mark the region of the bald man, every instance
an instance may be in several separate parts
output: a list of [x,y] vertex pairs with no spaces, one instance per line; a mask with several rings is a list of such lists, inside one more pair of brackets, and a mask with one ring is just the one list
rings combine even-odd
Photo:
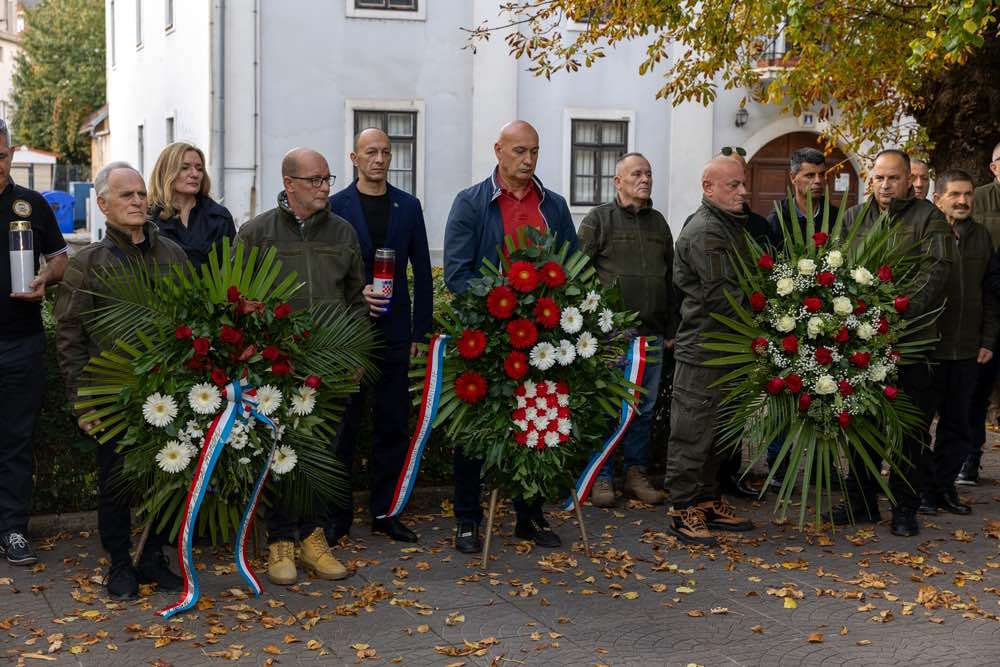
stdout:
[[[555,236],[559,244],[568,243],[571,253],[577,246],[576,230],[565,199],[542,185],[541,181],[534,175],[539,153],[539,138],[536,130],[527,122],[519,120],[504,125],[494,146],[497,166],[488,178],[457,194],[447,218],[444,243],[444,268],[446,285],[455,295],[464,292],[472,279],[478,277],[484,260],[499,266],[499,249],[505,236],[515,236],[520,228],[527,227]],[[482,519],[480,474],[483,461],[467,458],[460,446],[455,448],[454,471],[455,485],[454,508],[456,523],[455,547],[462,553],[476,553],[481,550],[479,527]],[[529,505],[515,498],[517,515],[516,536],[533,541],[540,546],[553,547],[561,545],[559,537],[552,532],[543,515],[541,501]]]
[[[246,243],[266,249],[274,246],[282,263],[278,282],[293,271],[305,284],[289,301],[295,309],[325,306],[345,309],[367,320],[368,307],[363,296],[364,268],[357,236],[350,223],[330,211],[328,199],[333,178],[326,160],[317,150],[296,147],[284,156],[281,167],[284,188],[278,195],[276,207],[259,215],[241,227],[237,236]],[[318,515],[296,516],[280,505],[273,508],[268,521],[269,556],[267,574],[271,582],[280,585],[291,585],[297,581],[294,543],[297,536],[302,542],[301,558],[305,565],[323,579],[341,579],[348,575],[347,569],[332,555],[324,530],[329,519]],[[336,443],[330,443],[331,452],[335,453]]]
[[[362,422],[374,412],[371,461],[370,507],[373,532],[384,533],[396,541],[415,542],[418,536],[397,517],[377,519],[387,513],[408,448],[409,382],[409,359],[416,351],[415,344],[424,341],[431,327],[433,290],[429,249],[421,205],[415,197],[388,183],[387,177],[392,157],[391,139],[379,128],[368,128],[359,133],[350,157],[357,171],[357,179],[329,200],[331,211],[349,221],[358,237],[365,271],[365,295],[371,320],[385,345],[380,362],[380,375],[371,393],[378,401],[367,401],[368,389],[364,388],[352,400],[344,420],[344,428],[338,447],[338,456],[350,469]],[[395,270],[392,300],[375,294],[372,282],[375,252],[379,247],[394,250]],[[326,531],[331,544],[348,533],[353,520],[353,502],[337,511]],[[414,276],[412,315],[407,274],[407,265],[412,266]]]
[[678,300],[680,317],[674,348],[675,364],[671,410],[671,430],[667,456],[665,483],[671,503],[671,532],[686,543],[712,545],[716,542],[710,530],[745,531],[754,528],[751,522],[736,515],[732,507],[722,497],[717,473],[725,456],[718,439],[718,411],[723,392],[712,384],[730,370],[707,365],[715,354],[701,347],[706,332],[727,330],[710,315],[716,313],[737,318],[724,294],[742,295],[732,265],[734,255],[740,255],[748,264],[752,262],[745,238],[747,217],[743,209],[747,192],[744,168],[739,162],[719,156],[705,165],[701,181],[703,193],[702,203],[678,236],[674,254],[673,275],[674,298]]

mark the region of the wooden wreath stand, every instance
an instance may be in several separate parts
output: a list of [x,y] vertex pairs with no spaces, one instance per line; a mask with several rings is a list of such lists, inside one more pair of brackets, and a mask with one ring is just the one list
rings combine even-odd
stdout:
[[[487,519],[486,531],[480,563],[481,570],[487,569],[489,560],[493,527],[499,495],[499,488],[493,488],[490,495]],[[591,558],[591,551],[585,525],[583,519],[581,505],[575,487],[570,492],[578,522],[586,556]]]

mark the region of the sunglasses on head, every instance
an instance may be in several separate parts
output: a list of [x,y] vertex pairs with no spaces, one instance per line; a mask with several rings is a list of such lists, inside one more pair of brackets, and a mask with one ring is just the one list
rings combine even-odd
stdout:
[[747,153],[745,149],[741,147],[736,147],[726,146],[721,148],[721,154],[727,157],[731,155],[735,152],[742,157],[746,157]]

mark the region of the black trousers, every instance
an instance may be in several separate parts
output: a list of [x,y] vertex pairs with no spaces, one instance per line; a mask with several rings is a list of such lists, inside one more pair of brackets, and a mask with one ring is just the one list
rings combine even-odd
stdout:
[[981,456],[987,434],[986,420],[990,397],[997,377],[998,367],[998,360],[995,355],[988,363],[979,365],[969,413],[970,423],[970,446],[969,455],[976,458],[976,463]]
[[[480,499],[481,491],[481,471],[483,460],[469,457],[464,454],[461,447],[456,446],[454,452],[453,466],[455,490],[453,499],[454,513],[457,521],[472,521],[476,523],[482,523],[483,513]],[[513,499],[513,503],[518,519],[541,513],[543,502],[539,497],[531,503],[525,502],[523,498],[519,496]]]
[[43,332],[29,336],[10,340],[0,340],[0,442],[0,534],[11,531],[25,532],[33,485],[33,458],[32,441],[34,428],[42,402],[45,384],[45,337]]
[[954,361],[942,361],[934,368],[934,391],[938,421],[936,426],[933,451],[925,450],[922,457],[922,491],[931,494],[940,494],[953,489],[954,481],[972,446],[970,411],[981,367],[975,359]]
[[[935,370],[924,364],[915,364],[900,367],[900,386],[924,415],[924,426],[918,433],[904,436],[898,470],[894,468],[890,474],[889,487],[895,501],[895,507],[914,512],[919,506],[918,490],[922,488],[922,474],[921,458],[929,443],[929,427],[936,410],[939,392],[935,388]],[[854,512],[873,511],[877,506],[877,496],[880,488],[877,480],[867,468],[859,455],[851,456],[851,471],[846,480],[847,498]],[[876,466],[881,466],[881,459],[869,449],[868,454]]]

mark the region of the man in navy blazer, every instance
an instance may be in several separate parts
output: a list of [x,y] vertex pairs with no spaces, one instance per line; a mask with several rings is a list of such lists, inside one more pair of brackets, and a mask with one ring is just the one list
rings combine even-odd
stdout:
[[[499,266],[499,248],[505,235],[513,235],[520,226],[529,226],[555,235],[559,242],[569,242],[572,252],[577,246],[576,231],[565,199],[544,187],[534,175],[539,147],[537,131],[525,121],[513,121],[503,127],[493,148],[499,165],[487,179],[457,194],[446,222],[444,246],[445,285],[455,294],[465,291],[470,280],[479,276],[484,258]],[[477,553],[481,548],[478,528],[482,518],[480,498],[482,460],[467,458],[460,447],[456,447],[454,455],[454,512],[456,519],[455,548],[464,553]],[[513,502],[517,513],[515,536],[534,541],[539,546],[556,547],[561,544],[559,537],[550,529],[544,517],[540,501],[530,506],[517,497]]]
[[[346,413],[337,455],[350,469],[362,419],[367,410],[366,394],[371,395],[374,411],[372,452],[369,466],[371,473],[370,509],[373,517],[372,532],[384,533],[397,541],[416,542],[416,534],[396,518],[374,519],[388,511],[408,448],[409,362],[417,343],[424,341],[431,327],[433,290],[429,249],[421,205],[418,199],[388,183],[387,175],[391,159],[391,145],[388,136],[381,129],[369,128],[358,134],[351,158],[358,172],[357,180],[330,198],[331,210],[351,223],[359,239],[366,276],[365,298],[376,329],[384,346],[380,363],[381,375],[374,386],[355,395]],[[389,248],[395,251],[395,270],[392,301],[375,295],[372,285],[374,257],[376,248]],[[353,506],[335,511],[328,529],[328,540],[333,543],[348,532],[353,519]],[[407,264],[412,265],[414,278],[412,316],[407,277]]]

